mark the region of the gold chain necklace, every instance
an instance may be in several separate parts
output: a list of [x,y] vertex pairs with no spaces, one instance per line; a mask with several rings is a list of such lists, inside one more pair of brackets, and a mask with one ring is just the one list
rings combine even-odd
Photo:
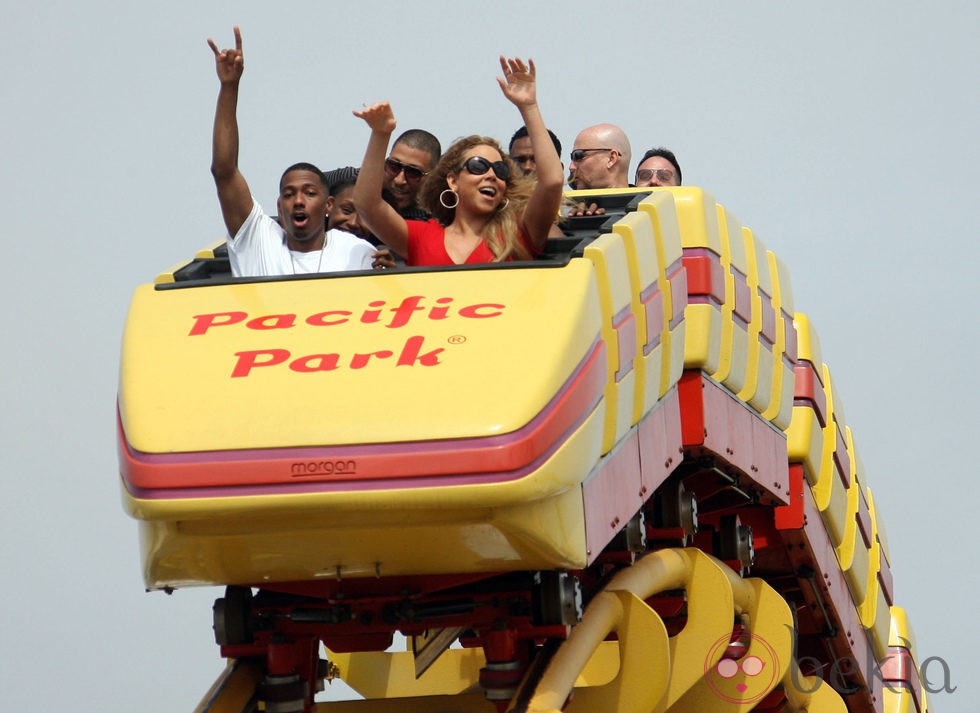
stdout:
[[[328,233],[325,233],[315,273],[319,273],[322,263],[323,256],[328,244]],[[293,250],[289,249],[287,245],[289,252],[293,274],[296,275],[296,264]]]

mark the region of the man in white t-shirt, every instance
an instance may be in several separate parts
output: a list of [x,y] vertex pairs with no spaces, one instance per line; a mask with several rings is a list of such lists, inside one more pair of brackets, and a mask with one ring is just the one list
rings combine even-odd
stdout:
[[372,269],[377,249],[371,243],[343,230],[335,229],[325,230],[328,190],[320,180],[322,175],[316,167],[297,164],[287,169],[280,182],[279,223],[265,214],[258,202],[252,200],[252,207],[244,221],[232,235],[232,226],[228,224],[229,236],[228,249],[233,276],[289,275],[352,270]]
[[286,169],[280,180],[278,207],[278,223],[265,213],[255,199],[238,167],[239,134],[237,120],[238,88],[244,68],[241,31],[235,26],[235,49],[219,50],[212,39],[207,40],[214,53],[220,86],[214,124],[212,170],[229,239],[228,246],[233,276],[283,275],[365,269],[372,267],[375,248],[368,242],[340,230],[326,231],[328,191],[322,172],[310,163],[298,163]]

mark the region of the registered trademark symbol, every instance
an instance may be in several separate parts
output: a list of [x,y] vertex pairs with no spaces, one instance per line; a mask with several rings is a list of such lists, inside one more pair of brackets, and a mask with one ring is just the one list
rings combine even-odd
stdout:
[[461,344],[466,341],[466,337],[461,335],[453,335],[448,338],[448,343],[453,344]]

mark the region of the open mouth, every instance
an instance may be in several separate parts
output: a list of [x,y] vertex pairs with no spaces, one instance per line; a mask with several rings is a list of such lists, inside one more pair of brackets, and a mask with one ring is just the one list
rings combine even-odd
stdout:
[[294,226],[300,228],[305,227],[309,222],[309,217],[307,213],[301,212],[298,212],[291,214],[291,220]]
[[490,186],[484,186],[479,189],[480,194],[490,198],[495,198],[497,194],[497,190]]

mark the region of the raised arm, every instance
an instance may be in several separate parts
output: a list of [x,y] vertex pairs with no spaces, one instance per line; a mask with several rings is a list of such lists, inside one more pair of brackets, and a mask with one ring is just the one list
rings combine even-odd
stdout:
[[238,167],[239,137],[237,118],[237,107],[239,83],[244,69],[241,32],[237,25],[234,29],[235,49],[220,50],[210,37],[207,41],[215,56],[216,70],[220,84],[214,123],[211,172],[214,178],[225,224],[230,236],[234,237],[251,212],[253,201],[249,188]]
[[528,132],[535,158],[537,181],[522,219],[522,227],[529,240],[539,249],[543,249],[551,228],[557,217],[561,202],[564,174],[560,159],[549,136],[537,103],[536,90],[536,70],[533,60],[529,59],[527,65],[520,59],[507,59],[501,56],[500,62],[504,77],[497,80],[506,98],[517,106]]
[[408,230],[405,219],[382,198],[384,167],[390,137],[396,126],[392,109],[386,101],[365,108],[361,111],[353,111],[354,115],[364,120],[372,130],[355,186],[353,197],[360,221],[379,239],[402,257],[407,257]]

